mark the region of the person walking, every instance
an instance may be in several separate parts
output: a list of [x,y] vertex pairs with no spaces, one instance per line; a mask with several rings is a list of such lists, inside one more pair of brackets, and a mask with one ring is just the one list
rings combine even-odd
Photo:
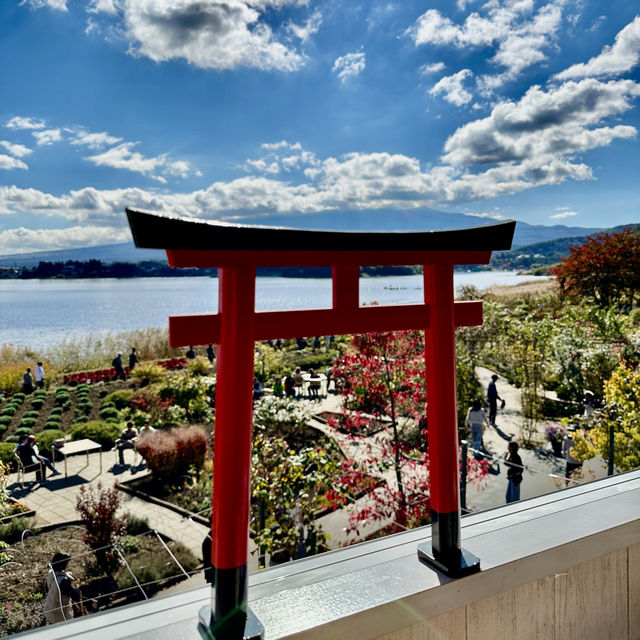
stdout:
[[508,452],[504,462],[508,468],[507,474],[508,484],[506,495],[506,504],[520,500],[520,485],[522,481],[524,469],[521,458],[518,453],[519,447],[515,440],[508,443]]
[[71,557],[67,554],[58,552],[55,553],[49,566],[50,568],[45,579],[47,590],[44,606],[44,614],[47,622],[51,624],[74,618],[73,603],[81,604],[82,598],[80,592],[72,586],[73,575],[66,571]]
[[131,347],[131,352],[129,355],[129,368],[130,372],[133,371],[133,370],[136,365],[136,364],[140,364],[140,362],[136,353],[136,349],[135,347]]
[[210,344],[209,344],[206,350],[206,355],[211,365],[214,361],[216,356],[212,345]]
[[474,400],[471,406],[468,410],[465,420],[465,425],[471,429],[472,448],[475,449],[474,456],[477,456],[479,452],[484,451],[483,440],[483,426],[487,421],[486,415],[482,407],[480,400]]
[[45,373],[43,367],[43,363],[38,361],[34,371],[34,376],[35,382],[37,387],[41,389],[44,387],[44,383]]
[[119,379],[126,380],[126,375],[123,368],[122,361],[122,353],[119,352],[112,362],[112,366],[115,370],[115,380]]
[[19,385],[24,393],[28,394],[32,393],[34,389],[33,382],[33,378],[30,367],[28,367],[20,380]]
[[498,380],[498,375],[492,374],[487,390],[487,397],[489,405],[489,424],[494,427],[496,426],[495,419],[496,421],[497,407],[497,401],[501,400],[504,407],[504,400],[499,396],[496,385],[496,381]]

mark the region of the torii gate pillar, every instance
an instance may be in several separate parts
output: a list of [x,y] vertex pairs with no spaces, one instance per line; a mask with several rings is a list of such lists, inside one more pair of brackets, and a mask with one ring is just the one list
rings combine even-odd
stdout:
[[[334,335],[424,328],[427,378],[432,538],[418,547],[418,558],[449,576],[460,577],[480,569],[480,559],[461,548],[455,365],[455,326],[482,324],[482,302],[453,302],[453,265],[458,264],[488,264],[492,250],[510,248],[515,222],[454,231],[403,233],[324,232],[236,225],[160,217],[126,209],[136,246],[166,249],[171,267],[219,267],[219,310],[217,314],[170,317],[170,341],[172,346],[217,343],[219,348],[216,406],[214,481],[212,504],[212,561],[215,577],[211,606],[201,612],[200,632],[206,639],[237,640],[262,637],[263,629],[247,605],[247,571],[249,526],[253,364],[254,341],[308,335]],[[256,312],[254,303],[256,267],[263,266],[329,266],[333,266],[333,308],[276,312]],[[423,265],[425,304],[360,307],[358,283],[360,265],[405,265]]]

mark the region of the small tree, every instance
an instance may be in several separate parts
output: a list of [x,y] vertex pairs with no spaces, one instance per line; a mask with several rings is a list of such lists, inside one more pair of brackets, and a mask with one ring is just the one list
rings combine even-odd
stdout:
[[[400,529],[428,524],[430,515],[430,491],[428,454],[423,447],[414,448],[414,443],[408,442],[408,435],[418,429],[420,442],[427,443],[428,431],[425,418],[426,412],[424,334],[417,331],[400,331],[392,333],[367,334],[353,337],[351,352],[344,355],[335,364],[336,375],[340,376],[342,393],[346,396],[344,406],[355,411],[344,416],[345,424],[351,425],[353,438],[365,432],[374,420],[385,428],[373,438],[369,437],[360,443],[363,454],[352,468],[358,473],[369,473],[387,481],[370,494],[371,500],[352,511],[350,531],[358,535],[360,523],[373,520],[386,524],[391,520]],[[464,379],[462,386],[465,395],[474,393],[478,388],[468,377],[473,375],[471,363],[473,357],[465,350],[462,367]],[[486,466],[470,460],[469,478],[474,480],[486,474]]]
[[610,430],[613,430],[614,467],[620,472],[632,470],[640,467],[640,371],[630,369],[621,364],[605,384],[605,405],[602,410],[595,411],[589,418],[583,419],[583,425],[587,430],[584,435],[576,435],[574,439],[576,455],[579,459],[589,459],[599,454],[608,461],[610,457],[609,448]]
[[112,547],[114,540],[123,533],[126,527],[126,520],[117,518],[116,513],[120,505],[121,499],[120,493],[114,488],[109,489],[103,488],[100,482],[96,486],[82,486],[76,501],[76,508],[85,527],[83,541],[90,547],[95,550],[98,567],[110,574],[118,567],[119,560]]
[[327,492],[335,485],[339,472],[339,465],[328,452],[319,447],[309,447],[296,451],[290,448],[285,440],[259,434],[254,441],[252,457],[252,520],[256,523],[258,530],[255,541],[265,551],[271,553],[285,551],[291,557],[296,557],[303,546],[305,555],[313,555],[327,538],[316,521],[314,513],[318,507],[317,498]]
[[583,244],[569,248],[569,256],[552,269],[552,273],[557,277],[563,290],[567,292],[592,297],[602,306],[625,303],[632,307],[634,298],[640,290],[640,237],[636,231],[628,228],[620,232],[603,232],[586,238]]

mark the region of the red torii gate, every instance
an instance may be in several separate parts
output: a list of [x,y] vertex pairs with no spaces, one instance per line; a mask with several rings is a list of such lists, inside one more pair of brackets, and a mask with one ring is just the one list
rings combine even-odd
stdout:
[[[169,218],[126,209],[136,247],[165,249],[171,267],[218,267],[219,313],[169,317],[170,345],[218,344],[214,481],[212,504],[212,562],[215,578],[211,607],[202,616],[201,633],[218,640],[260,637],[260,624],[247,608],[247,573],[249,526],[254,341],[271,339],[415,329],[425,329],[431,498],[432,542],[418,545],[419,558],[453,578],[479,570],[479,559],[461,547],[459,474],[455,366],[455,327],[482,324],[482,301],[454,302],[453,267],[465,264],[488,264],[493,250],[510,249],[515,226],[515,221],[462,230],[413,232],[333,232],[231,224],[190,219]],[[257,266],[332,266],[333,302],[331,309],[255,312],[255,280]],[[423,265],[424,304],[359,307],[359,270],[364,265]]]

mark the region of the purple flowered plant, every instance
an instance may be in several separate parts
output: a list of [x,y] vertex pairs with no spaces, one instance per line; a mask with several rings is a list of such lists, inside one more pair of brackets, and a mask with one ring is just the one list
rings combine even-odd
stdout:
[[566,430],[564,426],[558,423],[549,423],[545,429],[545,435],[549,441],[558,440],[562,440],[566,434]]

